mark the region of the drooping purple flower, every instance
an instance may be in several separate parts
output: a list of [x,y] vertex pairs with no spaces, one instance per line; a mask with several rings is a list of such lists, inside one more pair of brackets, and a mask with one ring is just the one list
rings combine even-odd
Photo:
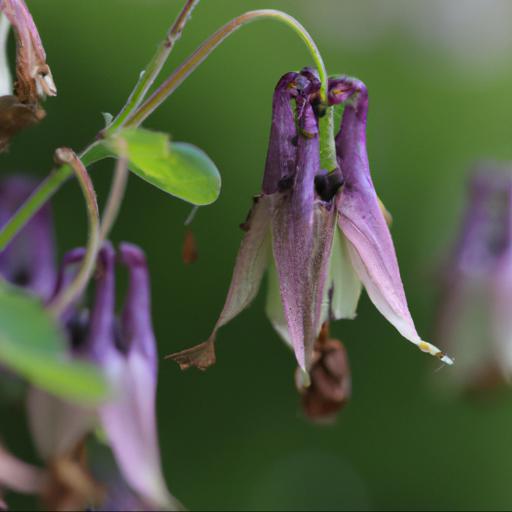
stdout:
[[512,299],[512,172],[495,164],[490,163],[479,166],[470,180],[467,204],[459,235],[443,275],[442,292],[438,313],[437,332],[437,342],[452,353],[458,363],[449,377],[456,388],[469,391],[476,391],[493,388],[509,379],[512,374],[512,324],[510,310]]
[[91,316],[87,347],[90,356],[104,371],[114,386],[117,396],[105,403],[99,410],[100,419],[122,473],[131,487],[152,504],[163,507],[177,505],[168,491],[162,475],[156,425],[157,354],[150,313],[150,302],[149,279],[144,253],[136,246],[123,243],[120,248],[120,261],[128,268],[130,280],[128,292],[118,328],[114,321],[114,251],[107,245],[99,254],[100,270],[94,307]]
[[[62,314],[61,321],[69,333],[71,349],[75,357],[91,361],[101,368],[112,388],[112,395],[103,403],[94,407],[72,404],[38,389],[31,389],[28,405],[29,422],[38,451],[46,461],[62,457],[98,425],[102,427],[124,479],[150,510],[165,509],[179,510],[180,506],[169,492],[162,476],[156,423],[157,354],[150,313],[150,295],[148,269],[143,251],[132,244],[122,244],[119,250],[119,260],[129,271],[129,286],[125,303],[120,318],[115,316],[115,277],[116,253],[110,244],[105,244],[98,256],[95,297],[90,312],[75,304]],[[67,253],[59,278],[59,288],[71,280],[84,253],[83,248]]]
[[330,81],[329,98],[332,105],[346,102],[340,130],[336,138],[338,168],[331,172],[321,168],[320,159],[318,91],[320,84],[314,73],[308,68],[299,73],[288,73],[279,81],[274,94],[272,123],[262,193],[255,201],[247,220],[242,226],[246,231],[236,262],[232,280],[223,310],[208,341],[192,348],[170,356],[184,369],[192,365],[203,369],[215,362],[214,343],[218,329],[247,307],[256,295],[264,273],[269,268],[267,313],[276,330],[293,348],[300,368],[304,371],[305,381],[312,362],[313,347],[323,322],[329,319],[353,318],[363,284],[379,311],[408,339],[421,349],[451,364],[452,360],[431,344],[421,340],[416,331],[407,305],[394,249],[382,205],[377,196],[371,179],[366,150],[366,120],[368,97],[365,86],[358,80],[346,77],[338,77]]
[[[51,211],[49,206],[45,205],[14,238],[4,251],[0,251],[0,276],[10,282],[38,295],[44,301],[48,300],[53,293],[55,287],[56,275],[53,232]],[[0,183],[0,227],[4,225],[17,209],[32,192],[37,184],[30,179],[18,176],[3,179]]]

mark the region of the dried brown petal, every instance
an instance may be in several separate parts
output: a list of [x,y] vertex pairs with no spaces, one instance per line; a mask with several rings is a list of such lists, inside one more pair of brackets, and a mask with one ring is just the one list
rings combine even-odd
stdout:
[[20,131],[37,123],[45,117],[45,112],[38,104],[32,105],[21,103],[16,96],[7,95],[0,97],[0,152],[6,150],[11,138]]
[[310,420],[318,422],[326,422],[334,420],[337,412],[342,409],[351,397],[351,374],[347,354],[345,348],[338,340],[328,339],[328,328],[324,325],[315,345],[312,367],[310,371],[311,383],[307,389],[301,386],[300,369],[297,370],[297,376],[296,380],[298,389],[302,396],[302,406],[305,414]]
[[214,339],[210,338],[210,339],[189,349],[184,350],[167,356],[164,358],[172,360],[178,364],[182,370],[185,370],[194,367],[200,370],[205,370],[214,364],[216,360],[214,344]]

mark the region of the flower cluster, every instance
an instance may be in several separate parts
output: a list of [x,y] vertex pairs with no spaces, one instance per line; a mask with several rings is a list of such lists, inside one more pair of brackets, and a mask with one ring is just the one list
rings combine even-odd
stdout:
[[[30,389],[27,396],[27,407],[32,436],[38,452],[48,468],[44,473],[33,468],[24,491],[37,493],[54,509],[82,508],[112,499],[109,488],[103,489],[77,455],[88,436],[101,426],[123,477],[141,506],[147,509],[177,509],[178,505],[167,489],[161,473],[156,424],[157,349],[151,322],[149,277],[145,256],[141,249],[131,244],[121,244],[117,253],[109,243],[105,243],[98,255],[95,295],[90,308],[80,300],[68,307],[58,319],[67,335],[70,353],[74,358],[92,362],[100,368],[111,386],[112,394],[107,400],[93,407],[80,405],[64,400],[36,387]],[[50,209],[46,207],[38,213],[0,256],[0,273],[6,280],[23,287],[47,303],[72,280],[84,255],[84,249],[75,249],[65,255],[59,273],[55,268]],[[33,189],[33,183],[23,178],[10,178],[0,183],[0,222],[4,222]],[[116,260],[128,270],[129,287],[120,317],[115,315],[115,274]],[[13,464],[0,465],[0,484],[12,488],[9,474]],[[57,468],[73,467],[80,477],[71,481],[63,480]],[[65,489],[54,493],[56,487]]]

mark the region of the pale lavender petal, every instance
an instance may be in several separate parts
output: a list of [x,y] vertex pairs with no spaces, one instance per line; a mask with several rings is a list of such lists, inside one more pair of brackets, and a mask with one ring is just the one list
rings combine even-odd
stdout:
[[362,289],[362,284],[352,265],[348,251],[347,240],[336,228],[335,230],[329,267],[329,277],[325,288],[322,321],[345,319],[355,319],[358,302]]
[[247,220],[242,226],[246,231],[238,253],[228,294],[222,312],[208,341],[191,348],[166,357],[177,361],[183,369],[194,366],[204,370],[215,362],[214,343],[217,330],[235,317],[251,303],[258,291],[265,271],[268,265],[271,254],[270,237],[271,203],[271,196],[261,196],[256,198]]
[[[39,296],[45,301],[49,299],[53,293],[57,274],[55,265],[54,242],[51,209],[47,204],[40,210],[14,238],[4,251],[0,251],[0,275],[10,282],[23,287]],[[11,177],[3,180],[0,184],[0,226],[3,226],[17,209],[28,197],[34,190],[36,183],[30,179],[21,177]]]
[[129,291],[123,312],[118,354],[102,358],[101,363],[118,391],[117,396],[100,408],[100,417],[115,457],[126,480],[133,489],[153,504],[164,508],[175,505],[174,500],[167,489],[161,470],[156,423],[156,410],[155,406],[157,378],[156,367],[156,346],[150,316],[150,298],[149,281],[146,261],[143,252],[133,245],[123,244],[121,248],[121,260],[128,267],[130,275]]
[[334,206],[316,200],[314,179],[320,170],[318,129],[311,104],[307,103],[303,106],[301,132],[298,138],[297,167],[295,178],[289,190],[273,195],[272,234],[274,259],[279,278],[282,302],[290,336],[299,366],[306,372],[310,366],[314,342],[320,329],[322,300],[328,271],[328,264],[334,228]]
[[46,476],[45,472],[38,468],[28,464],[20,460],[7,451],[5,448],[0,445],[0,487],[4,487],[23,494],[38,494],[42,491],[46,481]]
[[27,413],[30,431],[36,448],[40,456],[46,461],[50,461],[58,457],[70,453],[85,436],[94,429],[97,418],[93,409],[76,405],[66,401],[37,388],[30,388],[27,397]]
[[339,225],[348,242],[348,250],[352,263],[370,298],[377,308],[397,329],[406,338],[415,344],[423,351],[438,357],[447,363],[451,363],[450,359],[434,346],[421,340],[416,331],[407,303],[391,236],[383,214],[371,179],[366,148],[366,121],[368,97],[365,85],[353,79],[356,92],[344,111],[341,129],[336,139],[337,152],[345,183],[342,191],[338,197]]

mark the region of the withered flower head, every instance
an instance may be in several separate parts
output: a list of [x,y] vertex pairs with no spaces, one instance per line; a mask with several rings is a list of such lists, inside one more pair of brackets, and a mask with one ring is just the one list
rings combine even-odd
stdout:
[[[14,86],[14,95],[10,94],[11,88],[4,83],[0,98],[0,151],[5,150],[10,140],[17,132],[38,122],[44,117],[45,113],[39,103],[48,96],[55,96],[57,92],[50,69],[46,61],[46,55],[37,29],[24,0],[0,0],[1,32],[0,44],[2,44],[2,54],[5,60],[5,50],[7,30],[4,17],[5,16],[14,29],[17,44],[16,63],[16,80]],[[2,69],[8,69],[5,61]]]
[[352,390],[350,366],[345,348],[340,341],[329,338],[329,324],[326,322],[322,327],[314,348],[312,366],[310,371],[311,385],[304,388],[301,370],[297,369],[296,381],[297,389],[301,395],[302,407],[305,414],[312,422],[327,423],[333,421],[338,413],[347,403],[350,399]]
[[451,359],[435,347],[418,336],[408,308],[394,248],[384,212],[372,183],[366,149],[366,120],[368,105],[367,89],[361,81],[347,77],[338,77],[329,81],[329,96],[331,104],[345,104],[340,130],[335,139],[338,168],[330,172],[320,167],[319,119],[323,114],[318,102],[319,80],[310,68],[298,73],[288,73],[281,78],[274,93],[271,132],[261,195],[256,198],[247,220],[242,226],[246,232],[239,251],[225,305],[208,341],[195,347],[170,356],[184,368],[192,365],[203,369],[215,362],[214,343],[217,331],[250,304],[256,294],[265,271],[269,269],[267,313],[276,330],[293,349],[306,383],[313,361],[314,344],[323,322],[329,319],[353,318],[363,284],[374,305],[397,329],[403,336],[424,351],[451,365]]

